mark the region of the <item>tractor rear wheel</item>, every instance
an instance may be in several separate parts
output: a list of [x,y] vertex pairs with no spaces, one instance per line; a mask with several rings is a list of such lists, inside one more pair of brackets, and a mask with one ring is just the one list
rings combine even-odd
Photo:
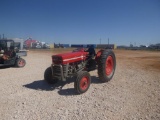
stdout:
[[49,67],[45,70],[44,75],[44,80],[45,80],[50,84],[54,84],[58,82],[58,80],[57,79],[53,79],[52,75],[52,71],[51,67]]
[[78,94],[80,94],[84,93],[88,90],[90,86],[91,80],[90,74],[86,71],[80,71],[77,75],[76,81],[74,83],[74,87]]
[[16,61],[16,65],[15,63],[16,67],[19,67],[20,68],[25,66],[26,65],[26,61],[24,59],[20,58],[19,57]]
[[98,62],[98,73],[99,79],[103,82],[107,82],[111,80],[114,74],[116,66],[116,58],[114,52],[110,50],[106,50],[102,51],[102,52]]

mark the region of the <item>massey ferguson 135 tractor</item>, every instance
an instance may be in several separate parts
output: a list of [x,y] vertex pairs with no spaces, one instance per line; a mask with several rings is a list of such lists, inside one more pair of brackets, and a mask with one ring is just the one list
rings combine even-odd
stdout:
[[114,52],[111,50],[103,49],[98,51],[95,57],[91,57],[88,52],[84,52],[86,51],[82,48],[81,49],[77,49],[72,51],[73,52],[60,54],[54,55],[52,57],[52,62],[51,66],[46,69],[44,73],[44,80],[51,84],[55,84],[58,80],[66,81],[68,79],[66,78],[75,77],[74,87],[75,89],[78,93],[79,94],[81,94],[87,91],[91,83],[91,78],[89,72],[90,71],[97,69],[99,78],[102,82],[107,82],[112,79],[113,76],[115,71],[116,65],[116,58]]

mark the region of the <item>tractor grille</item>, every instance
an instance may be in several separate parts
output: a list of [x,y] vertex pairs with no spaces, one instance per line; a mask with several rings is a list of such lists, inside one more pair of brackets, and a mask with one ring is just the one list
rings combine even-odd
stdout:
[[53,78],[56,79],[61,80],[65,80],[65,79],[67,75],[67,69],[66,71],[67,65],[55,65],[51,68],[53,68]]
[[53,78],[56,79],[61,80],[61,67],[58,65],[54,65],[53,68]]

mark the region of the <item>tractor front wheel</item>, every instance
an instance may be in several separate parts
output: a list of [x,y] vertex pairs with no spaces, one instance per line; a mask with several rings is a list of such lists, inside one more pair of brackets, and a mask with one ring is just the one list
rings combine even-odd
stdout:
[[85,93],[88,89],[90,85],[91,81],[91,79],[90,74],[86,71],[80,71],[77,75],[76,81],[74,83],[74,87],[78,94],[80,94]]
[[58,80],[57,79],[53,79],[52,75],[52,71],[51,67],[49,67],[45,70],[44,75],[44,80],[48,82],[50,84],[54,84],[58,82]]

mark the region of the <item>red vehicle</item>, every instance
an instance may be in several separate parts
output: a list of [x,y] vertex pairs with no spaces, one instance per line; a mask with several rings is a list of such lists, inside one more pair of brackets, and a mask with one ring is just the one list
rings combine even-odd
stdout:
[[116,58],[114,52],[111,50],[101,49],[103,50],[98,51],[95,57],[93,57],[89,56],[88,52],[84,52],[86,51],[82,48],[81,49],[77,49],[72,51],[73,52],[60,54],[54,55],[52,57],[52,62],[51,66],[46,69],[44,73],[44,78],[48,83],[53,84],[60,80],[65,81],[68,79],[66,78],[75,77],[76,77],[74,84],[74,87],[75,89],[78,93],[79,94],[86,92],[90,86],[91,82],[91,78],[89,72],[90,71],[97,69],[99,78],[102,82],[107,82],[112,79],[113,76],[115,72],[116,64]]

